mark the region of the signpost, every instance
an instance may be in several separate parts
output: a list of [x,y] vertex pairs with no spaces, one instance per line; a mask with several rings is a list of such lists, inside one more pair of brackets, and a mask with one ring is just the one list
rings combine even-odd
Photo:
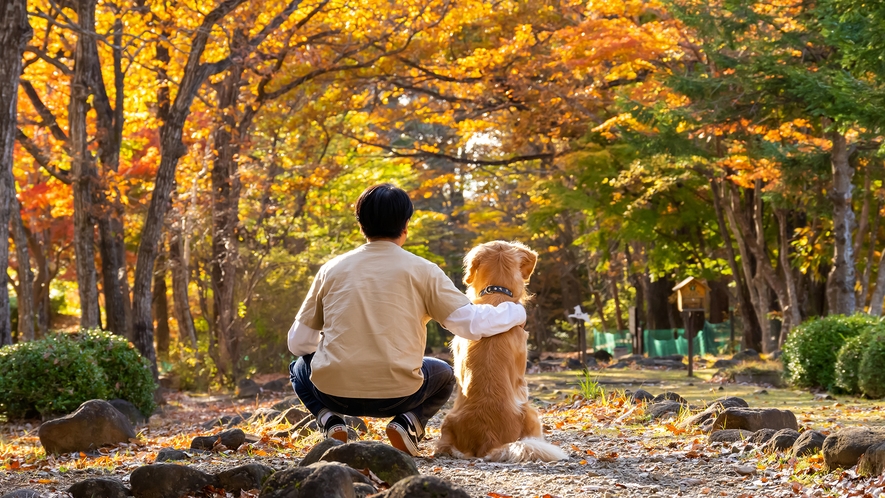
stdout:
[[582,368],[586,366],[586,354],[587,344],[586,337],[585,322],[588,322],[590,317],[587,313],[583,311],[580,305],[574,307],[574,313],[567,316],[573,320],[577,327],[578,337],[579,360],[582,364]]
[[677,294],[677,304],[678,308],[684,315],[685,336],[688,342],[688,376],[693,378],[693,341],[697,333],[703,325],[707,296],[710,289],[705,283],[693,277],[689,277],[676,285],[673,289]]

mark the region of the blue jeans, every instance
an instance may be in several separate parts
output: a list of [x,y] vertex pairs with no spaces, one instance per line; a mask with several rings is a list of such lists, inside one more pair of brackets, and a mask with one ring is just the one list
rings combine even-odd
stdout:
[[444,361],[428,357],[423,357],[422,370],[424,380],[420,388],[413,395],[397,398],[375,399],[349,398],[328,395],[318,390],[310,380],[311,371],[310,363],[314,354],[308,354],[291,363],[289,367],[291,383],[297,395],[308,410],[315,416],[324,408],[345,415],[387,418],[412,411],[424,427],[431,417],[440,410],[450,397],[456,384],[453,369]]

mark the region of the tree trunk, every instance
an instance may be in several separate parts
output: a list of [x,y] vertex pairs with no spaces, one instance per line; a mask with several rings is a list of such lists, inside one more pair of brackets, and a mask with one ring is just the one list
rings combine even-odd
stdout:
[[[183,342],[186,338],[190,347],[196,352],[198,346],[194,322],[191,312],[188,294],[189,264],[186,256],[187,251],[181,249],[188,243],[183,234],[184,230],[177,223],[173,229],[173,236],[170,241],[169,254],[170,267],[172,276],[174,311],[179,331],[179,340]],[[184,220],[180,220],[183,225]]]
[[53,277],[50,273],[49,261],[45,251],[44,242],[48,237],[45,230],[36,234],[29,232],[25,226],[25,232],[27,236],[30,254],[33,256],[37,272],[35,278],[33,293],[33,302],[36,303],[36,338],[40,338],[45,336],[49,329],[51,309],[49,291],[49,283]]
[[[235,296],[239,249],[237,233],[239,222],[238,214],[240,190],[237,159],[241,137],[233,135],[238,129],[235,114],[242,73],[242,67],[234,66],[222,82],[218,104],[221,120],[212,136],[216,154],[211,173],[213,192],[213,206],[212,257],[210,261],[210,271],[214,300],[216,334],[219,344],[221,362],[218,366],[220,372],[230,378],[239,379],[239,332],[236,325],[237,305]],[[243,35],[238,31],[234,36],[232,50],[236,51],[242,42]]]
[[166,266],[162,254],[158,259],[154,276],[154,280],[152,292],[153,296],[153,312],[156,322],[156,333],[157,353],[160,358],[168,358],[170,341],[169,317],[168,308],[166,278],[165,280]]
[[623,331],[627,329],[626,325],[624,324],[618,291],[617,278],[612,276],[609,281],[610,281],[610,288],[613,296],[615,308],[615,314],[617,330],[619,331]]
[[828,195],[833,204],[834,262],[827,283],[827,296],[830,313],[848,315],[854,313],[856,306],[856,296],[854,287],[856,282],[852,241],[852,233],[854,222],[854,214],[852,206],[852,179],[854,171],[849,159],[849,153],[844,135],[837,131],[831,132],[832,148],[831,157],[833,176],[833,184]]
[[[97,185],[95,168],[87,134],[87,114],[90,109],[89,99],[92,94],[90,90],[91,64],[98,63],[89,56],[90,43],[95,43],[90,36],[81,34],[76,42],[74,69],[70,90],[69,120],[74,217],[74,241],[78,286],[81,310],[80,328],[95,328],[101,325],[100,318],[94,247],[93,193]],[[94,26],[95,0],[85,0],[77,4],[78,24],[84,30],[91,31]]]
[[27,233],[25,229],[21,215],[21,204],[15,199],[10,210],[11,219],[10,221],[13,240],[15,244],[18,263],[18,276],[19,284],[17,289],[18,309],[18,333],[19,341],[29,342],[35,340],[35,324],[34,319],[35,315],[34,296],[34,274],[31,268]]
[[870,240],[867,251],[866,263],[862,279],[861,286],[862,290],[860,299],[858,305],[864,310],[867,303],[867,297],[869,296],[870,284],[872,274],[875,246],[878,238],[879,226],[881,215],[882,203],[877,201],[876,206],[876,210],[873,216],[873,220],[870,232]]
[[669,297],[672,293],[672,289],[674,285],[673,281],[668,277],[663,277],[649,283],[646,297],[647,309],[647,328],[651,330],[660,330],[674,328],[675,324],[671,322],[669,307],[670,309]]
[[776,209],[775,214],[777,218],[779,227],[779,240],[780,244],[779,255],[787,290],[788,298],[787,307],[781,302],[784,318],[783,322],[784,324],[778,342],[778,347],[782,346],[788,334],[791,327],[801,323],[799,296],[797,292],[795,277],[789,257],[790,239],[788,232],[788,216],[786,211],[781,209]]
[[[728,220],[731,231],[735,239],[741,259],[743,274],[746,280],[746,287],[753,310],[753,314],[757,318],[758,329],[748,327],[744,332],[744,347],[760,351],[763,345],[763,338],[769,336],[769,323],[767,315],[767,305],[763,304],[756,285],[756,273],[754,269],[754,257],[749,248],[738,219],[744,217],[739,197],[730,185],[726,190],[729,195],[723,207]],[[748,196],[752,195],[750,190],[747,190]],[[752,205],[752,201],[746,204]]]

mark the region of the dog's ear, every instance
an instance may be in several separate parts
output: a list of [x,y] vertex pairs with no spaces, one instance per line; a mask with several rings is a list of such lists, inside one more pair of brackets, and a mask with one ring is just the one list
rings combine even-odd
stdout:
[[526,246],[520,244],[517,248],[521,255],[522,259],[520,266],[521,275],[524,281],[528,281],[534,270],[537,260],[537,253]]
[[464,274],[463,281],[465,285],[471,285],[475,278],[478,267],[482,258],[480,249],[482,248],[482,245],[475,247],[464,256]]

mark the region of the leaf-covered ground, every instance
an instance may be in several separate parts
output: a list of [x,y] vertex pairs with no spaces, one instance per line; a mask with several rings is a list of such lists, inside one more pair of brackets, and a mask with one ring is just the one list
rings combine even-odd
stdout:
[[[885,425],[885,405],[881,402],[853,398],[823,399],[806,392],[760,386],[710,382],[713,370],[699,370],[695,378],[687,378],[685,371],[623,369],[591,372],[591,378],[606,390],[605,397],[588,401],[579,393],[582,376],[578,371],[547,372],[528,375],[535,402],[541,411],[549,439],[569,451],[570,461],[551,464],[496,464],[431,456],[442,413],[432,420],[418,462],[421,472],[454,481],[477,497],[660,496],[878,496],[885,491],[885,478],[860,478],[851,470],[823,473],[820,454],[796,460],[782,454],[765,455],[746,443],[707,445],[707,435],[683,428],[675,418],[652,422],[642,406],[632,405],[622,393],[642,387],[654,394],[674,390],[696,407],[726,395],[744,397],[752,407],[775,407],[795,411],[802,430],[811,428],[828,432],[855,425]],[[236,400],[224,395],[195,395],[176,392],[168,396],[166,406],[139,431],[139,442],[103,449],[93,454],[45,455],[36,435],[38,422],[0,425],[0,492],[29,488],[66,497],[65,489],[75,482],[94,476],[115,476],[126,481],[134,468],[152,463],[161,447],[188,448],[193,437],[220,432],[221,428],[205,431],[200,425],[223,415],[233,415],[271,406],[286,395],[252,401]],[[195,454],[187,463],[210,473],[256,461],[278,469],[297,464],[320,436],[315,434],[293,439],[273,436],[287,425],[272,426],[255,422],[240,427],[257,439],[237,450],[205,455]],[[367,419],[370,431],[361,438],[383,440],[385,420]]]

